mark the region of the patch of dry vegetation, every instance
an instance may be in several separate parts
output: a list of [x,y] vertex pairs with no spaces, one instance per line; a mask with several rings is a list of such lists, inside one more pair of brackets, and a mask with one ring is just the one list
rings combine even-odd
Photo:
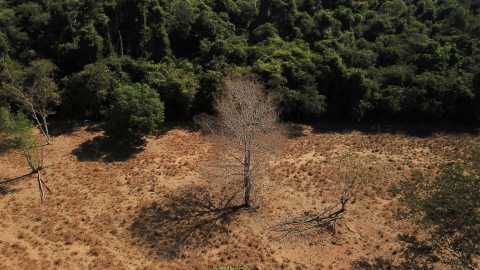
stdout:
[[[35,178],[28,178],[0,187],[0,269],[83,269],[87,268],[110,269],[205,269],[210,266],[245,263],[252,269],[256,266],[266,269],[348,269],[355,265],[374,263],[374,258],[399,264],[401,247],[396,237],[399,232],[410,232],[409,223],[394,218],[398,200],[386,190],[400,179],[408,179],[414,169],[432,176],[437,173],[436,164],[478,140],[478,135],[464,134],[440,133],[418,138],[411,135],[352,131],[336,132],[324,132],[303,126],[295,137],[289,138],[285,157],[270,164],[267,176],[257,188],[253,209],[230,213],[225,199],[233,194],[227,182],[213,182],[204,180],[204,162],[212,159],[218,154],[198,131],[184,125],[167,127],[158,138],[149,139],[143,150],[132,152],[128,157],[117,159],[118,149],[88,147],[96,151],[77,151],[84,143],[97,137],[102,138],[102,133],[88,124],[54,138],[56,143],[45,148],[46,155],[54,157],[71,152],[46,170],[44,176],[53,193],[47,195],[45,203],[40,204]],[[326,209],[338,200],[342,190],[338,188],[338,158],[350,152],[364,165],[381,171],[347,205],[347,213],[336,224],[334,229],[295,234],[285,238],[278,238],[278,233],[269,229],[289,216],[308,216]],[[29,172],[18,154],[6,151],[0,158],[0,182]]]

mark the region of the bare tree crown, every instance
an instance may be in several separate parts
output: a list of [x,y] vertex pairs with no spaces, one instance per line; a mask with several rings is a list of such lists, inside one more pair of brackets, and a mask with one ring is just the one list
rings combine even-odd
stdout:
[[234,75],[226,78],[225,90],[215,96],[214,108],[217,112],[216,116],[201,115],[195,119],[199,124],[215,138],[215,142],[219,144],[227,157],[220,166],[229,172],[229,176],[238,176],[243,178],[245,194],[245,205],[250,206],[250,196],[252,184],[260,178],[261,172],[272,158],[279,155],[283,142],[283,134],[282,127],[279,122],[279,115],[278,108],[272,97],[265,94],[263,86],[258,81],[255,75]]
[[223,92],[219,93],[215,98],[214,108],[217,112],[219,123],[225,127],[223,131],[239,137],[241,139],[253,136],[252,129],[266,133],[278,127],[278,110],[276,105],[271,97],[264,94],[264,88],[257,80],[256,76],[252,75],[240,76],[242,75],[235,75],[226,78],[226,86]]

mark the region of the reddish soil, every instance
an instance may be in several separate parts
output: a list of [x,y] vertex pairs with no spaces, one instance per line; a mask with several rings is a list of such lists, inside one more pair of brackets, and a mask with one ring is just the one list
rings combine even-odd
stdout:
[[[356,262],[363,259],[371,263],[376,257],[394,263],[401,261],[401,245],[397,239],[399,233],[413,233],[413,228],[408,222],[395,219],[395,212],[399,208],[398,199],[386,190],[400,180],[409,179],[412,170],[418,170],[432,176],[438,173],[436,164],[473,143],[478,143],[478,136],[467,133],[435,133],[417,138],[406,132],[330,131],[326,127],[319,131],[308,126],[297,126],[295,136],[286,140],[286,151],[280,159],[272,162],[265,172],[262,183],[255,187],[254,208],[235,211],[221,210],[224,200],[236,190],[229,181],[207,179],[209,168],[205,164],[219,157],[216,150],[201,133],[188,124],[169,125],[155,138],[148,139],[144,148],[132,148],[105,137],[98,125],[89,123],[80,124],[65,132],[60,122],[53,129],[52,145],[44,146],[45,164],[62,156],[43,171],[43,178],[54,193],[46,193],[46,201],[41,204],[36,177],[30,176],[0,186],[0,269],[207,269],[212,266],[244,263],[251,268],[264,269],[352,269]],[[376,173],[367,175],[369,180],[353,201],[348,203],[346,214],[332,227],[287,234],[279,232],[277,226],[294,217],[309,217],[326,209],[340,199],[339,169],[343,169],[340,159],[346,152],[356,156],[354,165]],[[0,182],[29,173],[29,169],[21,155],[0,144]],[[237,197],[232,203],[242,203]],[[198,209],[210,210],[198,213]]]

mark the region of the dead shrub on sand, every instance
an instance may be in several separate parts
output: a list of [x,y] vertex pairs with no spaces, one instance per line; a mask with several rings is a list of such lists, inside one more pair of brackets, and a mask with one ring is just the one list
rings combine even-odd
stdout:
[[334,162],[331,167],[334,184],[338,201],[322,211],[318,213],[313,213],[305,210],[302,215],[295,216],[290,214],[279,224],[271,228],[275,231],[280,233],[279,239],[292,234],[302,233],[313,230],[317,232],[327,229],[334,233],[336,223],[339,219],[343,218],[347,211],[346,207],[348,202],[355,203],[356,198],[360,195],[359,193],[372,183],[381,181],[386,175],[385,169],[367,165],[370,163],[368,157],[360,159],[354,153],[347,153],[339,156]]

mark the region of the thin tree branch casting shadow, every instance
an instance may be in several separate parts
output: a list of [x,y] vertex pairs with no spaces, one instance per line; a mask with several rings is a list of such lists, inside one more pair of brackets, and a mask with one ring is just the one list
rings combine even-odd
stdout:
[[212,195],[208,187],[194,186],[182,189],[166,197],[164,203],[154,203],[149,206],[142,209],[130,229],[134,237],[140,237],[145,239],[158,255],[167,257],[176,256],[184,250],[209,245],[210,239],[219,234],[228,234],[229,230],[228,227],[235,219],[236,213],[245,206],[236,204],[238,192],[228,197],[220,194],[216,196]]
[[22,180],[24,178],[28,176],[31,176],[35,174],[37,172],[30,172],[21,176],[9,179],[5,179],[4,181],[0,182],[0,185],[11,184],[16,181],[18,180]]

